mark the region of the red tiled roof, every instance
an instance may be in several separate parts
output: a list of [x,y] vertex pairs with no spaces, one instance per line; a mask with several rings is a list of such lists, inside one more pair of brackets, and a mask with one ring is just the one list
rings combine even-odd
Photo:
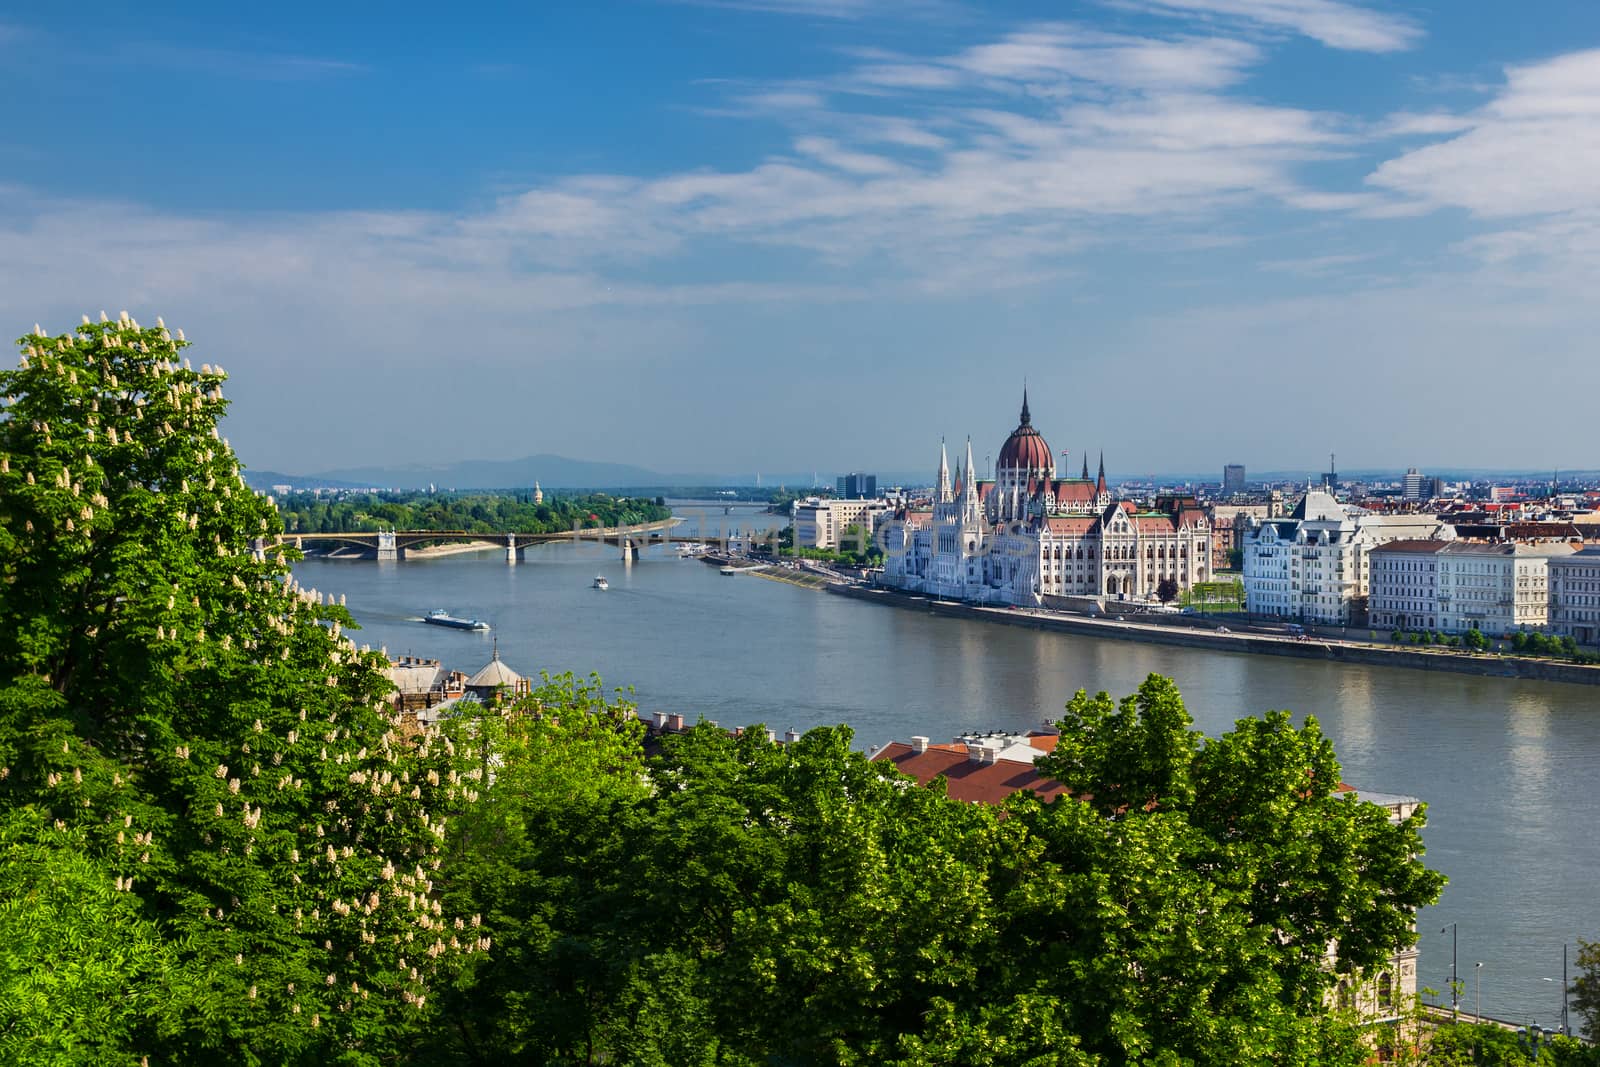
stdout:
[[1403,539],[1383,543],[1369,550],[1369,553],[1435,553],[1443,549],[1448,542],[1439,540],[1419,539]]
[[993,763],[980,763],[969,758],[964,745],[930,745],[925,752],[916,752],[907,744],[893,741],[878,753],[876,759],[889,762],[924,785],[941,776],[946,778],[947,794],[954,799],[975,803],[997,804],[1019,790],[1030,790],[1049,802],[1064,794],[1065,790],[1060,784],[1038,773],[1031,764],[1008,760],[999,760]]
[[1057,733],[1035,733],[1027,736],[1026,740],[1028,744],[1045,752],[1054,752],[1061,736]]
[[1058,503],[1092,503],[1096,494],[1094,484],[1081,480],[1062,480],[1053,484],[1053,495]]
[[1069,517],[1050,517],[1046,521],[1049,530],[1055,534],[1085,534],[1092,530],[1099,519],[1093,516],[1071,516]]

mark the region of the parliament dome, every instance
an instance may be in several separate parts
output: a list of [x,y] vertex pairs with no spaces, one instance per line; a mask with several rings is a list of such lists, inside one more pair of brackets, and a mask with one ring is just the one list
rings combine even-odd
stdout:
[[1050,478],[1055,476],[1054,460],[1050,446],[1038,431],[1032,427],[1027,395],[1025,389],[1019,425],[1006,440],[999,453],[997,469],[1018,469],[1038,473]]

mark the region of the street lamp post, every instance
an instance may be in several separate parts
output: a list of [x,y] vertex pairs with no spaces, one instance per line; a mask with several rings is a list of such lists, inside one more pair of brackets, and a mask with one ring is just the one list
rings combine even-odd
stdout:
[[1563,947],[1562,1007],[1562,1031],[1567,1037],[1571,1036],[1568,1002],[1568,955],[1567,946],[1564,942]]
[[1480,961],[1475,963],[1475,1022],[1481,1024],[1481,969],[1484,964]]
[[1452,1000],[1452,1022],[1459,1022],[1459,989],[1457,971],[1457,922],[1452,922],[1446,927],[1441,929],[1440,934],[1450,931],[1452,939],[1452,962],[1450,983]]

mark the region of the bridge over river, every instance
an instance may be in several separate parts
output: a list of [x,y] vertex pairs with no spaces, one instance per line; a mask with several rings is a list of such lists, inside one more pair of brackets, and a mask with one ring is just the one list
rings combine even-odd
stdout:
[[[504,545],[508,563],[521,559],[527,547],[560,542],[616,545],[626,562],[637,561],[641,549],[650,545],[675,543],[704,544],[711,540],[702,535],[682,535],[671,532],[683,519],[673,518],[656,522],[628,526],[580,528],[556,532],[502,532],[440,531],[436,530],[309,533],[285,533],[273,539],[276,546],[290,545],[303,551],[311,548],[329,556],[348,549],[362,558],[381,560],[402,560],[407,550],[426,545],[459,544]],[[270,551],[268,543],[258,542],[258,551]]]

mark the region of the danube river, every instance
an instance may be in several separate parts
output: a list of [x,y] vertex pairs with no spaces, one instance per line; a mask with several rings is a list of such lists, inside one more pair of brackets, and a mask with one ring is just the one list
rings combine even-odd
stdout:
[[[1055,715],[1078,687],[1126,695],[1152,671],[1176,678],[1198,728],[1216,735],[1240,717],[1275,708],[1315,715],[1336,746],[1348,782],[1361,788],[1419,796],[1430,804],[1427,862],[1452,878],[1439,905],[1421,914],[1421,983],[1447,994],[1452,941],[1440,928],[1457,922],[1463,1011],[1472,1012],[1477,961],[1485,1014],[1555,1027],[1560,1010],[1561,944],[1600,939],[1600,788],[1600,688],[1210,652],[1032,631],[967,620],[938,619],[748,576],[722,577],[715,568],[656,547],[629,568],[612,547],[559,544],[528,549],[524,562],[507,566],[503,550],[402,562],[308,560],[295,567],[302,584],[346,597],[363,630],[356,641],[441,658],[448,667],[473,672],[489,658],[494,637],[504,659],[519,672],[598,672],[610,686],[631,686],[639,706],[716,720],[726,727],[762,723],[779,731],[846,722],[862,749],[920,733],[942,741],[963,730],[1030,728]],[[436,606],[491,622],[492,636],[424,626],[419,617]],[[767,517],[737,511],[726,521],[747,527]],[[599,573],[611,582],[609,592],[590,588]]]

